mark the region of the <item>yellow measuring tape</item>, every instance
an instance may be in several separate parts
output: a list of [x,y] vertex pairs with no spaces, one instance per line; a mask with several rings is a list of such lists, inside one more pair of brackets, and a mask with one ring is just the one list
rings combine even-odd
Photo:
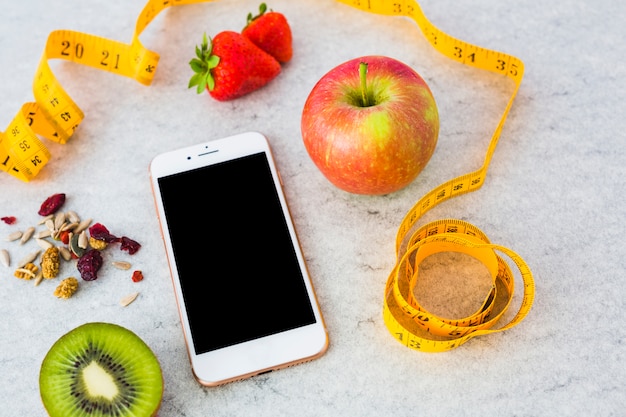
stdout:
[[[476,46],[449,36],[429,22],[418,4],[412,0],[337,0],[343,3],[368,12],[396,16],[404,16],[414,20],[431,45],[442,54],[463,64],[503,75],[515,81],[515,89],[490,141],[484,162],[480,169],[442,184],[429,192],[410,209],[400,225],[396,239],[396,250],[397,262],[388,279],[385,291],[383,315],[387,328],[401,343],[415,350],[431,352],[441,352],[455,348],[473,337],[506,330],[520,323],[529,312],[533,302],[535,290],[532,273],[521,257],[508,248],[490,243],[486,235],[475,226],[460,220],[441,220],[426,224],[413,231],[418,221],[428,210],[453,197],[476,190],[482,186],[505,121],[522,81],[524,66],[522,61],[513,56]],[[419,265],[426,257],[440,252],[457,252],[471,256],[485,265],[491,276],[492,286],[483,303],[473,315],[461,318],[443,318],[431,313],[421,306],[414,293],[419,277]],[[507,263],[497,252],[504,254],[515,264],[522,278],[524,291],[519,310],[509,323],[497,329],[491,328],[504,314],[512,301],[514,289],[514,276]],[[505,301],[501,307],[496,303],[502,290]]]
[[[396,240],[397,263],[389,277],[385,291],[383,316],[389,331],[403,344],[417,350],[436,352],[449,350],[476,336],[509,329],[522,321],[530,310],[534,297],[534,283],[529,267],[516,253],[504,247],[490,243],[484,233],[471,224],[457,220],[439,220],[413,230],[423,214],[440,203],[456,196],[476,190],[482,186],[505,121],[521,83],[524,70],[522,61],[512,56],[473,45],[451,37],[430,23],[415,0],[337,0],[364,11],[386,15],[403,16],[413,19],[433,47],[446,56],[463,64],[503,75],[515,81],[515,88],[490,142],[483,165],[480,169],[447,182],[430,191],[413,206],[401,223]],[[34,102],[24,104],[5,132],[0,132],[0,168],[25,182],[35,177],[52,157],[38,136],[60,143],[66,143],[85,116],[55,78],[48,64],[49,59],[63,59],[130,77],[145,85],[152,83],[160,55],[144,48],[139,39],[141,33],[161,11],[171,6],[207,2],[212,0],[149,0],[138,18],[131,43],[127,44],[75,31],[59,30],[50,34],[33,82]],[[493,285],[476,313],[464,318],[443,318],[430,313],[420,306],[413,290],[419,278],[419,263],[430,255],[449,251],[463,253],[481,261],[490,273]],[[509,323],[497,329],[491,328],[503,316],[513,297],[514,276],[506,262],[496,251],[506,255],[516,265],[523,281],[524,294],[519,310]],[[500,292],[504,292],[504,307],[497,307]]]
[[51,156],[49,151],[39,138],[40,136],[61,144],[66,143],[84,118],[84,114],[62,87],[53,74],[48,63],[49,59],[59,59],[71,61],[132,78],[145,85],[151,84],[159,59],[159,55],[147,49],[140,43],[139,37],[144,30],[161,11],[172,6],[205,2],[212,0],[149,0],[137,20],[132,42],[127,44],[80,32],[65,30],[54,31],[49,36],[33,82],[33,90],[35,102],[24,104],[5,132],[0,132],[0,169],[24,181],[31,181],[47,163]]

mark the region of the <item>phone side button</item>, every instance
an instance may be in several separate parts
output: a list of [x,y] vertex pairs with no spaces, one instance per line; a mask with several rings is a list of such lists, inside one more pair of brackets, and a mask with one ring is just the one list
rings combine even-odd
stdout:
[[259,376],[273,372],[273,369],[271,369],[269,370],[263,371],[255,375],[255,376]]

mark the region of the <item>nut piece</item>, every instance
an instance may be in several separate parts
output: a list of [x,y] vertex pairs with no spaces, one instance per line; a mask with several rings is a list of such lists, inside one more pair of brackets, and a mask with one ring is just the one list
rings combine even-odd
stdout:
[[120,300],[120,305],[124,307],[128,306],[130,304],[136,299],[139,294],[138,292],[134,292],[136,293],[132,293],[125,297]]
[[37,273],[39,269],[37,266],[32,263],[27,263],[23,268],[19,268],[15,270],[14,275],[16,278],[28,280],[35,278]]
[[59,298],[66,299],[70,298],[78,289],[78,281],[75,277],[70,277],[61,281],[61,282],[54,291],[54,295]]
[[55,278],[59,272],[60,262],[59,251],[57,247],[51,247],[46,250],[43,255],[41,265],[42,265],[43,277],[47,279]]

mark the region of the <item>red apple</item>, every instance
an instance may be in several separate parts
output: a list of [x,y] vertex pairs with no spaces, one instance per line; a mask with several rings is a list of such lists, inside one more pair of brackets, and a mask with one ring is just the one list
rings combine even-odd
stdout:
[[399,190],[412,182],[428,163],[436,147],[439,129],[439,119],[437,107],[431,91],[419,74],[402,62],[385,56],[365,56],[348,61],[332,69],[320,79],[309,94],[302,112],[301,131],[306,149],[316,165],[332,184],[345,191],[358,194],[375,195],[387,194]]

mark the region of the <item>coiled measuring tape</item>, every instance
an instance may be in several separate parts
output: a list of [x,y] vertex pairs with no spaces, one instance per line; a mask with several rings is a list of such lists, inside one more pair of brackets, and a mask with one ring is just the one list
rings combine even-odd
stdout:
[[[397,262],[388,279],[385,292],[383,314],[385,324],[398,341],[415,350],[438,352],[453,349],[475,336],[506,330],[520,323],[529,312],[534,298],[534,283],[531,271],[521,257],[509,249],[490,243],[486,235],[475,226],[459,220],[441,220],[424,225],[412,232],[420,218],[429,210],[446,200],[476,190],[482,186],[505,121],[522,81],[524,69],[522,61],[513,56],[483,48],[453,38],[432,25],[414,0],[337,0],[348,5],[367,12],[395,16],[403,16],[413,19],[433,47],[442,54],[463,64],[503,75],[515,81],[515,88],[491,139],[482,168],[439,185],[421,198],[408,212],[400,225],[396,239]],[[144,48],[139,39],[140,34],[161,11],[172,6],[208,2],[213,0],[149,0],[137,20],[132,42],[127,44],[75,31],[55,31],[50,34],[33,83],[35,102],[24,104],[5,132],[0,132],[0,168],[25,182],[35,177],[50,159],[50,153],[38,136],[63,144],[68,141],[85,116],[55,78],[48,64],[49,59],[63,59],[130,77],[145,85],[152,83],[160,55]],[[451,319],[436,316],[422,307],[412,291],[418,280],[419,263],[429,255],[449,251],[467,254],[483,263],[491,275],[492,287],[478,311],[468,317]],[[515,263],[523,281],[524,294],[517,314],[505,325],[497,329],[491,328],[504,314],[513,299],[514,276],[505,260],[497,252],[504,254]],[[496,308],[497,291],[505,291],[505,307]]]
[[[524,70],[523,62],[514,56],[479,47],[457,39],[443,32],[428,21],[420,7],[414,0],[337,0],[364,11],[386,15],[407,17],[414,20],[431,45],[445,56],[466,65],[504,75],[515,82],[515,88],[490,141],[482,168],[444,183],[427,193],[410,209],[401,223],[396,238],[396,264],[387,280],[384,299],[383,316],[387,328],[398,341],[412,349],[429,352],[447,351],[457,347],[473,337],[506,330],[520,323],[531,309],[535,292],[533,276],[528,266],[519,255],[505,247],[491,243],[481,230],[467,222],[452,219],[435,221],[422,226],[414,231],[416,224],[426,212],[448,199],[476,190],[482,186],[504,124],[522,81]],[[485,300],[475,313],[463,318],[444,318],[431,313],[421,306],[415,295],[414,290],[419,278],[419,264],[428,256],[443,252],[457,252],[471,256],[481,262],[488,270],[492,281],[492,288],[485,296]],[[523,281],[523,295],[518,312],[506,325],[496,329],[492,328],[504,314],[512,302],[514,290],[514,275],[505,260],[497,252],[504,254],[515,264]],[[500,292],[505,292],[503,306],[495,306]]]

